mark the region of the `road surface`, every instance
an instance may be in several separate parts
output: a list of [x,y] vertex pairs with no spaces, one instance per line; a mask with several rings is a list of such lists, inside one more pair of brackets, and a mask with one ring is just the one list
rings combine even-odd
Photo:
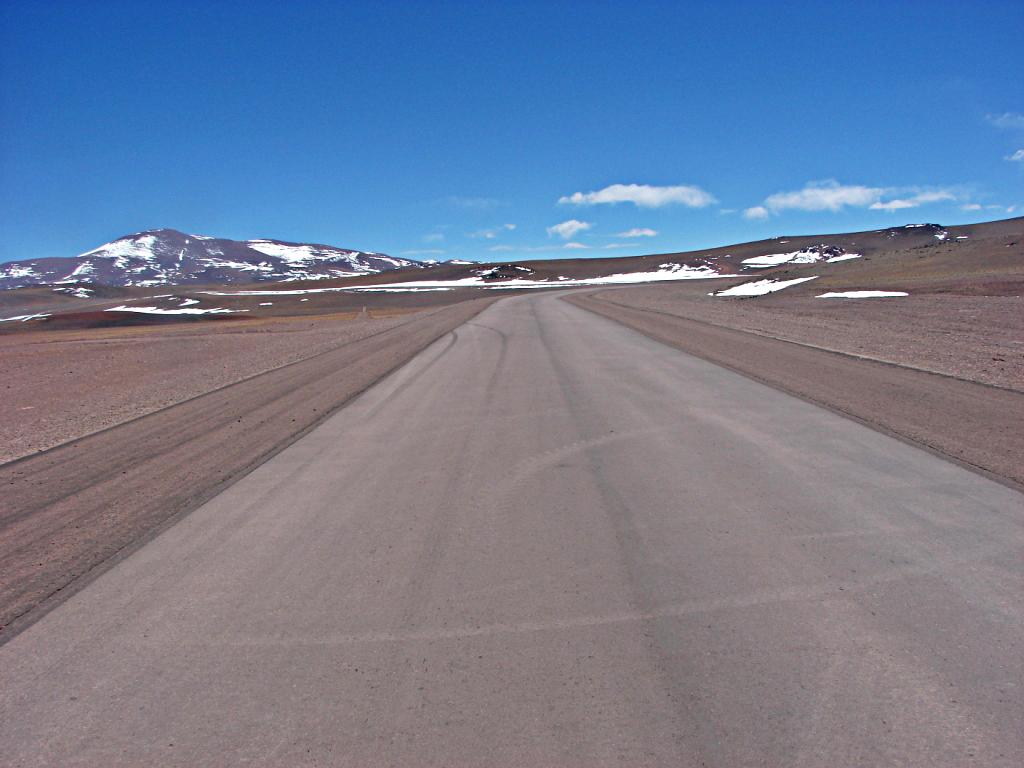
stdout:
[[504,299],[442,339],[317,428],[139,550],[0,648],[0,763],[7,765],[385,765],[680,766],[1019,765],[1024,757],[1024,566],[1024,507],[1021,494],[859,424],[689,356],[547,294]]

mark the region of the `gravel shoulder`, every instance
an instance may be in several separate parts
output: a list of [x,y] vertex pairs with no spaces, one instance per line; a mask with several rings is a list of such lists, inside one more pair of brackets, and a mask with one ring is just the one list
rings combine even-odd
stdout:
[[[488,297],[400,317],[343,326],[326,321],[308,331],[278,329],[250,336],[192,335],[179,329],[148,346],[149,337],[115,346],[101,392],[124,386],[123,403],[148,392],[152,395],[141,407],[150,411],[125,422],[133,410],[111,406],[108,417],[124,422],[0,466],[0,483],[5,488],[0,520],[0,642],[35,619],[114,559],[177,517],[199,505],[305,433],[366,388],[495,301]],[[119,378],[118,355],[166,355],[178,364],[173,376],[166,370]],[[76,390],[51,376],[47,390],[38,395],[69,419],[80,404],[61,408],[61,394],[73,400]],[[69,427],[49,431],[51,441],[102,423],[73,421]],[[241,350],[218,369],[216,355],[237,344]],[[170,395],[151,392],[162,375],[171,387]],[[155,411],[161,396],[176,401]]]
[[[576,305],[622,323],[654,339],[847,415],[875,428],[944,455],[1014,487],[1024,486],[1024,393],[900,366],[855,357],[777,339],[656,308],[665,295],[647,298],[648,288],[577,294],[566,298]],[[835,348],[836,340],[823,328],[818,336],[804,335]],[[882,340],[881,349],[898,362],[906,362]]]

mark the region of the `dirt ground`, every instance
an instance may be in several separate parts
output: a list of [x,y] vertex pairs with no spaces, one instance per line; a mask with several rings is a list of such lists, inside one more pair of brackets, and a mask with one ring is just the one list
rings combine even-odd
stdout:
[[817,299],[811,289],[787,295],[787,291],[746,299],[723,299],[706,295],[714,286],[704,282],[617,289],[603,293],[604,300],[672,315],[927,370],[1000,387],[1024,390],[1024,296],[983,296],[942,293],[921,294],[889,299]]
[[0,335],[0,355],[4,370],[0,406],[0,463],[31,454],[258,374],[349,343],[407,322],[409,310],[338,311],[319,317],[268,318],[256,320],[219,319],[80,330],[30,331]]

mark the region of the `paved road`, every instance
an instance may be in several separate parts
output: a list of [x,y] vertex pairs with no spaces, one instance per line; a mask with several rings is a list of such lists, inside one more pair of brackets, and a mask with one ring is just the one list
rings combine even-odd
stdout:
[[1023,496],[915,448],[670,348],[547,294],[504,300],[435,344],[342,411],[143,548],[0,649],[0,763],[7,765],[704,765],[737,766],[1019,765],[1024,756]]

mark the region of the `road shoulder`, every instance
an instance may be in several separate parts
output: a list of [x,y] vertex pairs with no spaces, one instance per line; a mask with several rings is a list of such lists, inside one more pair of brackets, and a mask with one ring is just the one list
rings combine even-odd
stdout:
[[843,354],[633,306],[611,299],[602,291],[564,297],[570,303],[620,323],[658,341],[847,416],[873,428],[926,449],[1018,490],[1024,487],[1024,397],[1022,393]]

